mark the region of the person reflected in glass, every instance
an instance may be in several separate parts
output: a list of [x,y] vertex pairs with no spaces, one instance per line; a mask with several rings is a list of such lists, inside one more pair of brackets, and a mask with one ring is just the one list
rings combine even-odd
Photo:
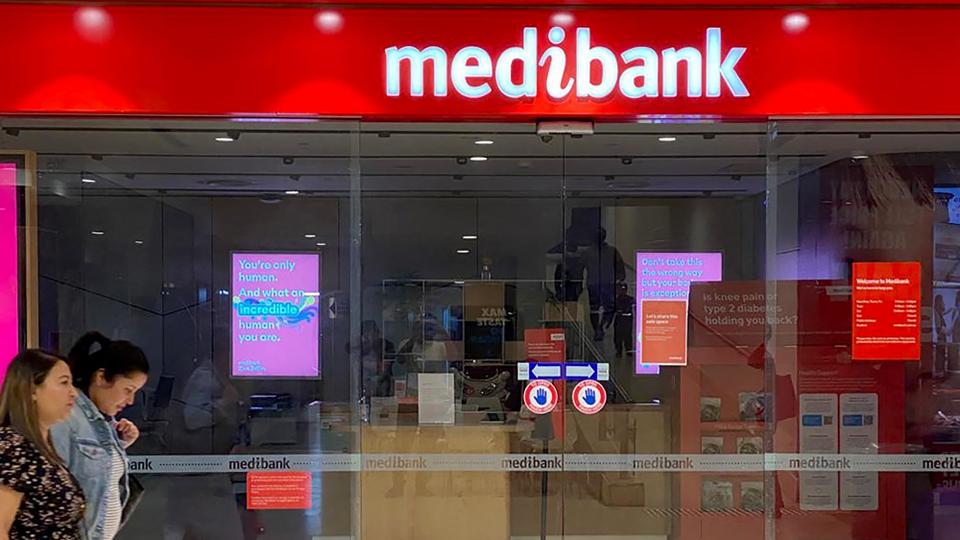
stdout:
[[625,266],[621,255],[617,249],[606,242],[607,234],[606,229],[601,227],[595,239],[594,244],[588,247],[583,256],[587,273],[587,285],[589,298],[591,323],[596,341],[602,341],[605,337],[605,331],[611,324],[614,318],[616,299],[615,284],[625,280]]
[[935,337],[936,341],[935,345],[934,370],[934,378],[943,378],[946,374],[946,368],[948,357],[947,345],[948,341],[948,335],[947,312],[944,299],[941,294],[936,294],[934,301],[934,317]]
[[365,395],[370,397],[389,395],[389,377],[385,377],[385,359],[394,356],[394,346],[391,341],[384,339],[376,321],[366,320],[361,323],[360,351],[363,386]]
[[81,485],[88,501],[81,529],[84,540],[112,540],[120,530],[124,508],[130,498],[131,488],[126,449],[136,442],[140,433],[136,425],[129,420],[115,418],[127,407],[133,404],[136,394],[148,381],[149,364],[143,350],[128,341],[114,341],[97,332],[90,332],[81,337],[73,347],[68,356],[75,386],[80,390],[76,405],[68,420],[50,430],[53,444]]
[[85,499],[81,486],[67,468],[51,441],[50,430],[71,416],[78,395],[68,365],[62,357],[36,350],[25,350],[16,356],[8,367],[0,395],[0,540],[81,540],[81,522],[84,515]]
[[629,294],[627,283],[622,282],[617,284],[617,293],[615,305],[614,336],[614,341],[617,358],[622,358],[624,354],[633,355],[634,347],[633,348],[634,318],[636,303],[635,298]]

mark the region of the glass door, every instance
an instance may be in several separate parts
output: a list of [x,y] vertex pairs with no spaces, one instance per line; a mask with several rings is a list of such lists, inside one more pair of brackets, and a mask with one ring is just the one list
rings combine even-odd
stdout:
[[723,539],[735,533],[739,539],[764,537],[764,475],[758,461],[765,445],[762,407],[764,386],[763,335],[743,336],[715,329],[721,296],[764,288],[766,160],[764,150],[765,124],[633,124],[597,126],[595,135],[564,137],[564,257],[558,262],[562,283],[556,295],[568,329],[567,363],[562,438],[566,470],[560,477],[563,505],[559,518],[564,538]]

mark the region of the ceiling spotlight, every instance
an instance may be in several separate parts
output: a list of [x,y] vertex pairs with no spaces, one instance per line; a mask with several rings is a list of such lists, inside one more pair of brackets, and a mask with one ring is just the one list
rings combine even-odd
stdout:
[[228,131],[225,136],[216,137],[216,142],[233,142],[237,141],[240,137],[240,131]]
[[144,243],[144,241],[140,240],[136,240],[133,242],[137,245],[143,245]]
[[464,165],[468,163],[468,159],[465,157],[460,157],[456,158],[457,163],[461,165]]
[[621,162],[622,162],[623,165],[631,165],[633,162],[632,158],[622,158]]
[[8,135],[12,137],[16,137],[19,136],[20,130],[17,128],[4,128],[4,132]]
[[82,179],[81,177],[81,182],[85,184],[95,184],[96,180],[92,178],[88,177],[83,177]]
[[290,165],[294,164],[295,160],[293,157],[284,157],[282,161],[284,162],[282,163],[286,165]]
[[325,247],[327,244],[324,242],[318,242],[317,241],[316,246],[321,247]]
[[462,238],[464,240],[477,240],[479,236],[475,235],[463,235]]
[[494,144],[494,141],[490,140],[478,140],[474,142],[474,144],[479,145],[490,145]]
[[313,239],[317,237],[317,235],[315,234],[309,233],[304,235],[304,237],[308,239]]
[[457,254],[469,254],[470,252],[470,250],[466,249],[459,249],[455,252],[457,252]]
[[296,190],[288,190],[283,193],[286,195],[299,195],[300,193],[300,191]]
[[661,142],[674,142],[678,139],[677,138],[673,136],[662,136],[657,139]]
[[572,13],[566,12],[556,12],[551,18],[551,23],[555,25],[562,26],[568,26],[574,23],[574,17]]
[[470,161],[477,162],[481,162],[486,161],[489,159],[485,156],[472,156],[471,158],[470,156]]
[[104,231],[96,230],[92,231],[91,230],[91,234],[95,236],[102,236],[105,234]]
[[869,156],[865,154],[856,154],[852,156],[852,159],[857,160],[864,160],[869,158]]
[[259,199],[261,203],[266,204],[277,204],[283,201],[282,200],[281,197],[270,193],[266,193],[261,195]]

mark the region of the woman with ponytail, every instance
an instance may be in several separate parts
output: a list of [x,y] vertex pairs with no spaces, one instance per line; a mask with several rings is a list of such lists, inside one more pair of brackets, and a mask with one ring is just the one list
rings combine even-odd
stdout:
[[51,437],[57,451],[80,484],[86,497],[87,505],[81,529],[84,540],[112,540],[119,531],[125,506],[130,498],[131,486],[128,473],[126,449],[139,438],[139,429],[127,419],[117,421],[114,417],[133,402],[136,394],[147,382],[149,365],[145,355],[140,348],[127,341],[112,341],[96,331],[82,336],[71,350],[68,356],[74,384],[80,391],[70,418],[51,430]]

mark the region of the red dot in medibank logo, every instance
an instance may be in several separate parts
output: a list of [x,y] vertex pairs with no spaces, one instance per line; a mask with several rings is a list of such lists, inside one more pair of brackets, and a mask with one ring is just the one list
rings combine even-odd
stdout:
[[551,382],[542,380],[535,380],[530,382],[524,390],[523,397],[524,404],[533,414],[546,414],[552,412],[558,403],[559,397],[558,392]]

